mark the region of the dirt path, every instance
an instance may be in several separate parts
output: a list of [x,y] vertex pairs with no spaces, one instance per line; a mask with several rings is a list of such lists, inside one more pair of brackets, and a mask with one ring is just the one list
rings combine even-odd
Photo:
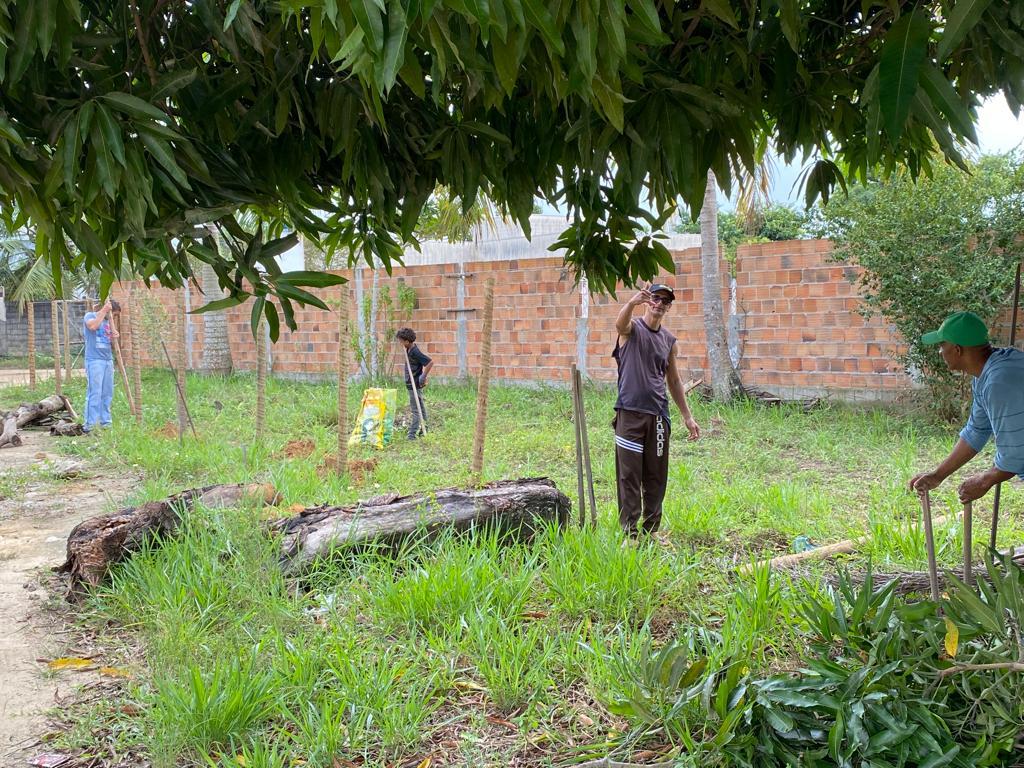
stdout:
[[49,595],[41,577],[50,568],[63,562],[67,535],[76,523],[120,503],[137,482],[134,478],[97,477],[79,463],[55,454],[53,439],[43,431],[23,431],[24,446],[0,450],[0,766],[26,765],[26,758],[42,751],[36,742],[46,729],[45,712],[54,705],[58,688],[65,693],[82,680],[48,672],[36,659],[63,655],[69,640],[57,613],[42,609]]

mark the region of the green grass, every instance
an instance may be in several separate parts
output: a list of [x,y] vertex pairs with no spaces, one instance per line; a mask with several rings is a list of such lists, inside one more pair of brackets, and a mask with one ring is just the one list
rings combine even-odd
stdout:
[[[915,421],[896,410],[825,406],[810,413],[787,407],[693,405],[707,437],[693,444],[674,439],[662,540],[623,549],[616,527],[610,390],[588,386],[586,396],[600,522],[596,529],[542,530],[532,543],[506,546],[491,535],[447,536],[409,543],[399,551],[366,552],[322,562],[298,584],[281,574],[274,545],[261,531],[258,509],[197,510],[173,540],[152,543],[120,567],[83,610],[89,627],[110,627],[131,645],[139,672],[123,694],[134,707],[91,709],[84,727],[67,732],[63,745],[100,749],[95,733],[113,733],[105,742],[147,751],[155,766],[236,766],[293,766],[332,766],[337,758],[369,766],[416,765],[424,756],[450,765],[549,765],[571,759],[582,744],[599,745],[636,723],[616,710],[615,702],[636,695],[638,683],[627,674],[651,647],[701,631],[716,637],[717,663],[739,663],[758,670],[788,668],[805,637],[799,598],[821,584],[757,569],[747,576],[734,576],[735,565],[788,551],[799,534],[821,543],[871,532],[865,551],[878,570],[925,567],[918,501],[905,487],[910,474],[941,459],[956,436],[953,428]],[[432,386],[427,393],[432,433],[412,444],[400,437],[384,451],[354,450],[353,457],[377,462],[360,480],[317,469],[336,446],[335,390],[330,386],[270,381],[266,438],[258,446],[253,439],[254,380],[248,377],[188,379],[189,403],[201,437],[180,442],[166,426],[174,420],[173,385],[168,375],[151,371],[144,380],[144,424],[134,425],[120,392],[115,398],[115,429],[59,445],[109,473],[136,473],[144,480],[130,502],[141,502],[197,485],[268,479],[284,494],[283,505],[343,504],[388,491],[406,493],[468,483],[475,392],[470,386]],[[545,475],[572,497],[576,488],[570,394],[558,389],[493,387],[490,402],[484,480]],[[1001,542],[1020,540],[1021,489],[1006,487]],[[938,528],[943,564],[959,558],[960,523],[953,521]],[[935,516],[958,510],[953,479],[934,495]],[[311,440],[312,455],[288,459],[283,449],[292,440]],[[26,389],[0,390],[0,407],[33,398]],[[21,479],[3,474],[0,492],[16,493]],[[74,381],[69,392],[80,404],[83,383]],[[350,414],[362,392],[350,388]]]

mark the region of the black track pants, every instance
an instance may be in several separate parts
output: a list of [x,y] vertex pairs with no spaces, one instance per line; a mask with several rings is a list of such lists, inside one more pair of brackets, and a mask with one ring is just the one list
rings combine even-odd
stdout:
[[653,533],[659,528],[662,515],[662,505],[667,484],[670,428],[669,420],[661,416],[619,409],[613,422],[615,431],[617,488],[620,524],[626,533],[634,536],[641,530],[646,533]]

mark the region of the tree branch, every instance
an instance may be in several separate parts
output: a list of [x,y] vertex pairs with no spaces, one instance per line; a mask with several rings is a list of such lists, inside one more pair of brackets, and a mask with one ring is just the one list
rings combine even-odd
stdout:
[[152,86],[157,83],[157,73],[143,32],[141,19],[136,0],[130,0],[130,7],[134,22],[137,38],[140,44],[142,54]]
[[961,672],[985,671],[1000,670],[1015,672],[1024,672],[1024,662],[998,662],[1000,663],[968,664],[956,665],[938,672],[939,678],[942,679]]

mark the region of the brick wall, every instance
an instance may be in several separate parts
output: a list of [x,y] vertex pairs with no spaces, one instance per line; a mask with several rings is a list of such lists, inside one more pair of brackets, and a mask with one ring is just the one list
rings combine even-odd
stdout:
[[[910,385],[890,356],[898,341],[885,323],[861,317],[852,268],[829,262],[831,247],[827,241],[794,241],[741,247],[737,259],[735,326],[742,355],[740,368],[745,385],[793,396],[828,393],[845,399],[885,399]],[[496,278],[493,347],[494,377],[509,381],[566,382],[578,348],[586,350],[585,371],[594,380],[615,381],[615,369],[610,354],[615,342],[614,319],[631,290],[620,291],[618,298],[591,296],[587,302],[560,257],[466,264],[465,305],[469,310],[467,348],[470,372],[478,371],[484,286],[489,275]],[[455,299],[459,275],[456,263],[397,267],[391,276],[380,274],[380,285],[393,288],[400,281],[414,288],[418,300],[409,324],[415,329],[425,350],[435,359],[437,376],[454,378],[458,374]],[[305,379],[333,376],[339,335],[336,316],[313,308],[299,308],[295,333],[282,328],[280,341],[270,351],[274,374]],[[674,252],[676,274],[667,277],[678,296],[665,324],[677,336],[679,363],[685,375],[703,376],[707,363],[704,348],[699,249]],[[250,306],[228,309],[229,336],[234,370],[254,370],[255,346],[249,327]],[[150,316],[156,305],[170,319],[184,300],[182,291],[142,291]],[[203,315],[190,316],[190,367],[200,369],[203,361]],[[150,364],[158,362],[159,347],[143,342]],[[193,285],[188,299],[194,307],[205,301]],[[337,300],[338,290],[318,291],[329,304]],[[729,313],[729,287],[725,285],[722,298]],[[364,274],[367,292],[370,284],[368,269]],[[586,332],[585,344],[578,342],[583,328]],[[173,338],[168,325],[165,336],[169,343]],[[354,329],[355,302],[350,301]],[[352,270],[340,271],[351,279]]]

